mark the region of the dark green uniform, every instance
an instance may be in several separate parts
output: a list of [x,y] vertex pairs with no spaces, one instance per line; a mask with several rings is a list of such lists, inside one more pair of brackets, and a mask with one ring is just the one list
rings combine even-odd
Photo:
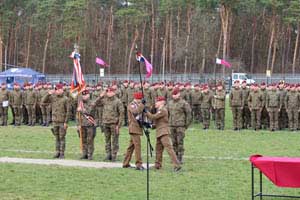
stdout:
[[12,105],[14,113],[15,119],[15,124],[16,126],[20,126],[21,124],[22,108],[23,99],[23,95],[20,89],[14,89],[10,96],[10,100],[9,100],[11,105]]
[[8,114],[9,98],[9,91],[4,88],[1,88],[0,91],[0,125],[3,126],[7,126]]
[[33,90],[33,88],[31,88],[27,90],[26,93],[24,100],[28,116],[28,125],[30,126],[34,126],[36,122],[36,112],[37,96],[38,98],[36,91]]
[[246,87],[243,87],[241,88],[242,92],[242,100],[243,98],[242,107],[242,128],[247,129],[250,127],[251,127],[251,113],[249,109],[248,103],[248,99],[250,91],[250,89]]
[[201,111],[203,122],[203,127],[204,129],[208,129],[210,125],[210,113],[211,113],[213,97],[211,92],[209,91],[205,92],[202,92],[200,97],[201,105],[200,104]]
[[299,109],[299,105],[300,97],[297,91],[295,91],[291,90],[291,91],[287,93],[286,98],[286,100],[285,104],[288,115],[288,120],[289,128],[292,132],[293,131],[297,130],[298,126],[298,121]]
[[216,124],[216,128],[220,130],[224,130],[224,128],[225,122],[224,124],[225,116],[225,104],[226,94],[225,90],[216,90],[216,95],[214,97],[214,104],[216,119],[215,117]]
[[201,109],[201,98],[200,100],[201,96],[201,91],[199,90],[194,90],[191,95],[192,107],[193,118],[195,121],[202,122]]
[[231,108],[232,112],[233,120],[233,129],[236,130],[240,130],[242,127],[242,113],[243,97],[242,90],[238,87],[233,87],[229,96],[229,104]]
[[280,96],[278,92],[277,93],[276,88],[269,91],[268,91],[266,99],[266,107],[269,114],[270,124],[270,130],[273,131],[278,130],[279,128],[278,122],[278,118],[280,102]]
[[256,91],[254,91],[250,92],[248,99],[248,103],[251,113],[251,125],[254,130],[256,130],[260,129],[261,123],[261,113],[263,105],[263,94],[258,90]]

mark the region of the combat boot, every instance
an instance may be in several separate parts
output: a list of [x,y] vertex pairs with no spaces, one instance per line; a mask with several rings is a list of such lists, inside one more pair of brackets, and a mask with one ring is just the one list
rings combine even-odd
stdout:
[[182,171],[180,170],[182,169],[181,166],[177,166],[175,167],[174,167],[173,171],[176,172]]
[[65,153],[61,152],[59,158],[60,159],[64,159],[65,157],[64,158],[64,154]]
[[53,157],[54,158],[59,158],[60,157],[60,153],[58,152],[56,152]]
[[86,155],[82,155],[80,158],[81,160],[86,159],[88,159],[88,156]]
[[104,161],[111,161],[112,159],[112,158],[111,154],[107,154],[106,159],[105,157]]

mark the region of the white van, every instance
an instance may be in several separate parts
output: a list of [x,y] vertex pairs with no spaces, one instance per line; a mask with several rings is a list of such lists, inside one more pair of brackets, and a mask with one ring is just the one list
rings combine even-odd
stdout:
[[233,84],[237,79],[238,81],[239,79],[240,83],[244,81],[245,79],[247,83],[247,85],[249,85],[255,83],[255,82],[250,76],[245,73],[232,73],[232,86]]

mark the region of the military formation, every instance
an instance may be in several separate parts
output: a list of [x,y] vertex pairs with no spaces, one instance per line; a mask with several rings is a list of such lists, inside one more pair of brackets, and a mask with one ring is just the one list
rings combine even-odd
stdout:
[[[214,84],[200,84],[164,82],[150,83],[146,81],[142,83],[127,80],[120,82],[114,81],[108,84],[100,82],[94,86],[87,85],[81,96],[73,97],[70,92],[70,86],[63,84],[38,83],[34,85],[29,83],[22,85],[15,83],[13,89],[9,92],[5,83],[1,83],[0,98],[0,126],[8,126],[8,110],[11,109],[13,118],[11,124],[15,126],[25,125],[32,126],[40,125],[45,126],[52,125],[51,130],[55,138],[55,158],[63,158],[66,146],[65,137],[67,133],[68,121],[76,120],[78,127],[78,132],[81,139],[82,159],[93,160],[94,146],[94,140],[98,126],[105,137],[105,161],[116,161],[119,153],[119,135],[121,126],[128,126],[130,139],[123,163],[124,168],[130,167],[131,158],[134,152],[136,161],[136,168],[142,170],[141,139],[143,132],[141,121],[147,121],[157,128],[156,155],[156,161],[155,168],[160,169],[162,165],[162,151],[166,149],[176,170],[184,163],[184,140],[186,131],[192,122],[201,123],[204,130],[210,129],[213,121],[216,129],[222,131],[225,127],[225,110],[226,98],[228,98],[232,114],[233,130],[252,129],[256,131],[263,129],[274,131],[286,129],[293,131],[300,129],[299,117],[300,107],[300,85],[288,84],[281,82],[277,84],[253,84],[249,86],[246,82],[235,81],[230,91],[226,94],[225,85],[221,81]],[[139,93],[143,89],[143,93]]]

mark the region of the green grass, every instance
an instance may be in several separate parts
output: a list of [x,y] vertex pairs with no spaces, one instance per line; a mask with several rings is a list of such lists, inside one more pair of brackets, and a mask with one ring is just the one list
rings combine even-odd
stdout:
[[[173,173],[168,154],[164,155],[164,165],[161,171],[150,170],[150,184],[151,190],[150,199],[161,200],[217,200],[221,199],[231,200],[250,199],[251,185],[251,174],[249,161],[242,159],[254,154],[259,154],[273,156],[299,156],[300,152],[299,139],[299,133],[284,131],[272,133],[267,131],[254,132],[250,130],[235,132],[231,130],[231,111],[227,108],[226,117],[226,131],[215,131],[213,124],[211,130],[203,131],[200,124],[195,124],[187,131],[185,141],[185,162],[182,173]],[[101,199],[105,200],[114,199],[134,200],[146,199],[146,171],[141,172],[130,169],[95,169],[17,164],[0,164],[0,199],[7,200],[23,199],[34,200],[53,200]],[[10,126],[6,128],[0,128],[0,157],[6,157],[43,158],[48,159],[52,157],[54,146],[54,140],[49,128],[35,127],[14,127]],[[79,146],[79,140],[75,128],[71,127],[68,129],[67,140],[66,159],[78,159],[80,155]],[[300,189],[287,189],[277,188],[264,178],[264,191],[268,193],[300,195]],[[104,138],[98,129],[95,141],[95,161],[102,161],[105,155],[104,150]],[[122,128],[120,139],[120,151],[118,160],[122,161],[128,143],[129,137],[126,128]],[[146,160],[146,147],[145,138],[143,138],[143,159]],[[154,132],[151,133],[151,140],[155,147],[155,141]],[[221,159],[230,157],[234,159]],[[153,164],[154,157],[150,160]]]

